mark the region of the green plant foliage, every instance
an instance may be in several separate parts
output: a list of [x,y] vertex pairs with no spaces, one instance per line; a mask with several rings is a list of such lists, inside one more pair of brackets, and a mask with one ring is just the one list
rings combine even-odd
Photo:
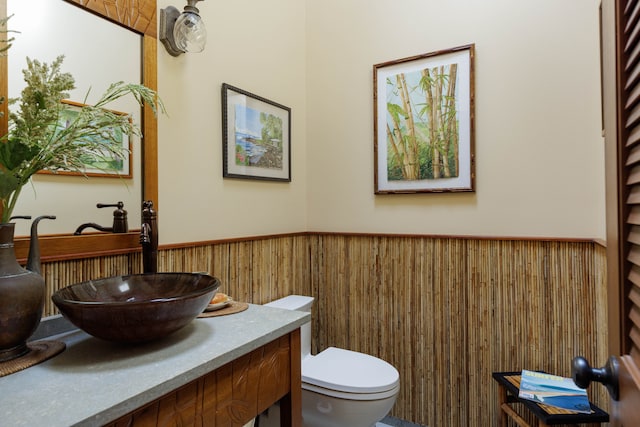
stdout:
[[262,129],[261,134],[263,144],[270,143],[277,140],[279,146],[283,145],[282,144],[283,134],[282,123],[282,119],[274,115],[260,112],[260,122],[262,125]]
[[2,56],[6,55],[6,51],[8,51],[11,45],[15,38],[14,37],[6,38],[8,33],[16,31],[10,31],[6,29],[6,25],[11,16],[0,19],[0,34],[2,34],[0,41],[0,55]]
[[387,78],[387,124],[390,130],[387,140],[387,176],[389,180],[426,179],[439,179],[458,175],[457,165],[458,129],[457,112],[455,106],[455,96],[448,95],[448,91],[455,87],[455,81],[450,76],[452,66],[431,68],[405,75],[401,72],[398,78],[394,79]]
[[[94,157],[101,152],[105,158],[123,158],[126,151],[119,139],[120,134],[141,135],[139,127],[132,122],[128,116],[115,113],[105,108],[112,102],[125,96],[133,96],[139,105],[149,105],[157,115],[158,109],[164,112],[164,108],[155,91],[142,85],[121,82],[113,83],[94,105],[84,105],[76,115],[63,114],[72,106],[60,101],[69,97],[68,91],[76,88],[73,75],[61,71],[64,56],[59,56],[51,65],[27,58],[27,67],[23,72],[26,85],[19,98],[10,100],[10,105],[18,104],[18,109],[9,113],[9,132],[1,138],[0,151],[0,198],[2,213],[0,221],[8,222],[23,187],[36,172],[45,169],[56,172],[62,170],[84,173],[86,155]],[[61,121],[61,116],[74,118]]]
[[[7,52],[11,46],[15,38],[14,37],[6,38],[10,31],[6,29],[6,25],[11,16],[4,18],[0,19],[0,57],[6,56]],[[5,99],[4,95],[0,95],[0,104],[4,103]],[[0,111],[0,117],[4,117],[4,112]]]

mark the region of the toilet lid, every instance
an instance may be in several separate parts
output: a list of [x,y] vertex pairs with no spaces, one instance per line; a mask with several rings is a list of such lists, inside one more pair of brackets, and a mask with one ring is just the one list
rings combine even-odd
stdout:
[[358,352],[330,347],[315,356],[309,357],[302,361],[302,382],[332,390],[353,393],[377,393],[387,391],[397,386],[399,382],[399,373],[392,365],[378,358]]

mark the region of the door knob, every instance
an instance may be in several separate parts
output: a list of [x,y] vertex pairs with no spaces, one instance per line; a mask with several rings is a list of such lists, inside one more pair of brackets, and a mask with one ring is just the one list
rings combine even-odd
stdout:
[[617,401],[619,396],[618,377],[618,360],[612,355],[608,360],[604,367],[600,368],[592,368],[584,357],[575,357],[572,362],[572,377],[574,382],[578,387],[586,389],[592,381],[599,382],[606,386],[612,399]]

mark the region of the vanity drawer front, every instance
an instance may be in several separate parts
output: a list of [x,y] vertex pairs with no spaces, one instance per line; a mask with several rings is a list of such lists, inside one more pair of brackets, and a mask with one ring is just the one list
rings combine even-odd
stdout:
[[[277,401],[289,394],[292,382],[292,355],[299,357],[299,347],[291,341],[299,338],[299,334],[292,333],[275,340],[239,358],[135,411],[107,425],[111,427],[133,426],[137,427],[179,425],[192,426],[241,427]],[[292,353],[292,343],[297,352]]]

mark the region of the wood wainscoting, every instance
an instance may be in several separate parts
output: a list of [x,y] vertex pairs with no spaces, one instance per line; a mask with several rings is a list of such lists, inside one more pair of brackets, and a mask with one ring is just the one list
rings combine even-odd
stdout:
[[[593,241],[561,240],[303,233],[299,234],[162,247],[159,256],[159,271],[208,271],[222,280],[222,291],[241,301],[263,303],[293,293],[316,297],[313,314],[314,352],[333,345],[382,357],[397,367],[401,376],[401,391],[391,415],[422,425],[435,426],[477,426],[497,425],[497,387],[491,377],[492,371],[513,371],[523,368],[570,376],[570,363],[573,356],[582,355],[599,367],[607,360],[606,264],[605,248]],[[43,272],[49,293],[75,282],[113,275],[141,272],[141,258],[139,253],[43,263]],[[591,399],[601,407],[608,408],[608,399],[603,387],[596,385],[590,388]],[[49,302],[45,315],[54,314],[55,308]]]

